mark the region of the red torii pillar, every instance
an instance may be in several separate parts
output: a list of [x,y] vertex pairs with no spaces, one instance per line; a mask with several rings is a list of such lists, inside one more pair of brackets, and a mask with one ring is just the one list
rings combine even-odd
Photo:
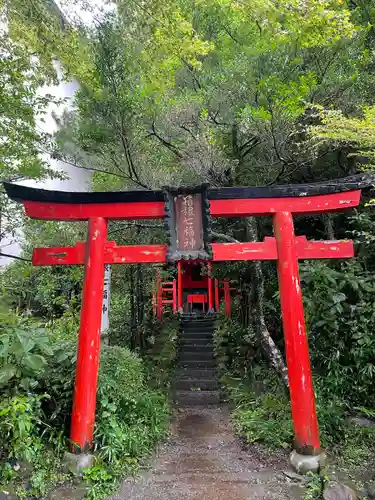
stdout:
[[294,233],[293,218],[291,212],[280,212],[275,215],[273,220],[277,246],[278,258],[277,262],[281,307],[283,322],[290,391],[292,414],[295,438],[294,449],[302,455],[317,455],[320,451],[320,443],[310,362],[300,281],[298,259]]
[[107,237],[107,221],[103,218],[98,217],[89,220],[85,259],[85,269],[78,346],[76,376],[74,390],[71,430],[71,442],[74,452],[88,452],[92,446],[95,418],[97,385],[99,361],[101,323],[104,279],[104,253]]

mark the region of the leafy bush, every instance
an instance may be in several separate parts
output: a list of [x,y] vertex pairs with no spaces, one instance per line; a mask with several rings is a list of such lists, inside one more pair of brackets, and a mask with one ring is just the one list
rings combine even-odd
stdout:
[[271,376],[263,370],[259,370],[263,386],[261,390],[257,387],[256,380],[243,382],[238,381],[231,379],[226,379],[229,396],[235,406],[232,415],[235,431],[249,443],[259,442],[272,447],[287,447],[291,445],[293,434],[289,399],[276,376]]
[[23,459],[31,461],[40,450],[41,444],[38,433],[42,420],[41,402],[44,396],[22,395],[7,398],[3,398],[0,402],[0,441],[2,444],[2,454],[8,458]]
[[52,318],[61,316],[64,312],[71,311],[76,311],[79,307],[81,299],[81,289],[83,281],[83,269],[79,266],[64,267],[59,266],[55,267],[33,267],[31,264],[23,262],[15,262],[0,273],[0,282],[5,296],[4,299],[15,308],[22,312],[31,312],[39,317],[43,317]]
[[249,369],[253,363],[255,355],[255,336],[253,335],[250,327],[246,330],[235,317],[227,318],[222,313],[218,319],[214,334],[214,347],[217,364],[220,372],[224,373],[228,372],[246,376]]
[[152,387],[164,390],[169,388],[169,381],[171,373],[175,365],[177,354],[177,345],[179,334],[179,323],[170,317],[167,322],[160,323],[154,320],[148,332],[149,334],[146,339],[148,347],[144,360],[147,368],[147,376],[149,383]]
[[325,379],[321,388],[326,399],[340,398],[350,406],[375,406],[375,397],[372,389],[375,377],[375,366],[373,356],[375,345],[375,338],[373,334],[375,327],[375,281],[372,274],[365,274],[360,263],[356,261],[344,264],[337,270],[324,263],[317,263],[306,265],[302,268],[301,276],[304,287],[305,310],[308,328],[311,358],[315,373]]
[[97,422],[95,436],[96,446],[102,458],[111,463],[115,463],[125,457],[139,458],[148,453],[157,440],[161,438],[165,431],[169,413],[166,397],[162,394],[149,389],[146,384],[143,364],[140,358],[124,347],[103,347],[99,379]]
[[[2,368],[4,382],[0,388],[0,442],[2,451],[0,457],[3,481],[10,481],[17,486],[21,496],[23,485],[22,479],[13,468],[13,462],[26,459],[31,465],[28,493],[40,498],[58,481],[65,477],[59,470],[59,457],[66,448],[70,425],[76,357],[76,340],[77,322],[73,315],[67,314],[56,320],[47,324],[47,329],[41,328],[28,318],[11,317],[0,329],[0,375]],[[144,365],[141,359],[127,349],[114,346],[105,346],[102,350],[98,388],[95,444],[98,454],[97,471],[87,472],[87,480],[91,486],[90,498],[103,498],[104,492],[110,492],[120,475],[137,467],[140,459],[151,450],[157,440],[163,436],[168,422],[169,412],[166,395],[150,390],[146,383]],[[55,459],[50,457],[53,448]]]

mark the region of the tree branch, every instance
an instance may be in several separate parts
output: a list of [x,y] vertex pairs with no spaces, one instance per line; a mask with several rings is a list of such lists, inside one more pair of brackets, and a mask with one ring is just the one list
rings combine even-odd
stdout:
[[31,259],[27,259],[17,256],[9,254],[2,252],[0,252],[0,257],[4,257],[11,258],[22,261],[28,262],[32,262],[32,260]]
[[51,152],[45,151],[48,152],[51,156],[51,158],[61,161],[67,164],[77,168],[82,169],[89,171],[94,171],[114,176],[121,178],[128,178],[124,175],[116,174],[117,173],[107,171],[105,170],[92,167],[87,167],[80,165],[77,164],[71,161],[66,159],[62,156],[58,154],[55,152]]
[[212,231],[211,233],[213,237],[218,238],[216,239],[221,239],[229,242],[236,243],[240,243],[239,241],[232,237],[228,235],[221,233],[214,232]]
[[109,231],[108,234],[112,234],[120,231],[134,227],[139,228],[145,228],[160,229],[164,227],[161,224],[157,225],[139,223],[133,222],[135,223],[123,223],[123,225],[119,228]]
[[182,159],[183,155],[179,152],[178,148],[171,143],[166,140],[157,133],[155,127],[155,123],[153,122],[151,127],[153,131],[148,135],[150,136],[154,136],[168,149],[180,159]]

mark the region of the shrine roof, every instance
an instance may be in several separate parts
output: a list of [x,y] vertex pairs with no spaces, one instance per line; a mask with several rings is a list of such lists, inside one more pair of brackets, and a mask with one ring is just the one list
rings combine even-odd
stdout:
[[[360,174],[353,176],[315,183],[276,185],[261,187],[234,187],[212,188],[207,189],[208,199],[213,200],[279,198],[297,198],[309,196],[316,196],[340,193],[361,189],[370,188],[375,185],[375,174]],[[4,182],[4,188],[10,199],[17,201],[32,201],[44,203],[79,204],[122,203],[145,202],[164,202],[164,192],[160,190],[145,190],[102,192],[74,192],[47,190]]]

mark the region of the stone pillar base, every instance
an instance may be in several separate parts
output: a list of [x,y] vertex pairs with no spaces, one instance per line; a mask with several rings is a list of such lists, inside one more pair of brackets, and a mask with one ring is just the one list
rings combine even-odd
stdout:
[[308,472],[312,472],[317,473],[324,466],[326,457],[325,453],[323,452],[317,455],[305,455],[299,454],[294,449],[290,456],[290,462],[294,470],[299,474],[307,474]]
[[93,466],[95,457],[91,454],[82,453],[80,454],[74,454],[69,452],[65,452],[63,459],[64,466],[75,476],[79,477],[83,476],[84,469],[88,469]]

